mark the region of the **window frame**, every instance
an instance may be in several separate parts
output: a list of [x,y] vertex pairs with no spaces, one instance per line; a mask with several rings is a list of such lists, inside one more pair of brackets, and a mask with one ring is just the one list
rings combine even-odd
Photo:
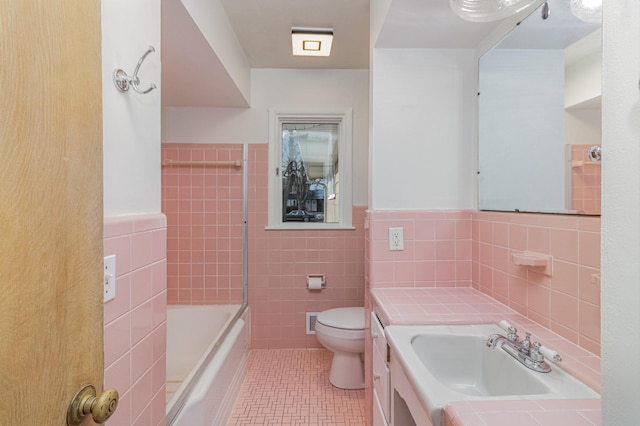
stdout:
[[[268,202],[268,220],[266,229],[307,229],[353,229],[352,222],[352,214],[353,186],[352,171],[353,167],[352,158],[353,135],[352,108],[295,109],[285,109],[269,108],[269,135]],[[303,222],[282,222],[282,178],[281,174],[282,158],[282,127],[283,123],[335,123],[339,125],[338,136],[339,146],[338,146],[340,182],[339,204],[338,209],[339,215],[339,221],[335,223]]]

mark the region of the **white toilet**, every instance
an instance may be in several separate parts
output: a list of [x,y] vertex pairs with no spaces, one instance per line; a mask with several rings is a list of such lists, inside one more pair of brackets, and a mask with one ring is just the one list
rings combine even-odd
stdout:
[[336,387],[344,389],[359,389],[364,388],[364,369],[363,360],[365,333],[365,307],[346,307],[332,309],[321,312],[317,317],[315,325],[316,338],[323,346],[333,352],[333,357],[329,380]]

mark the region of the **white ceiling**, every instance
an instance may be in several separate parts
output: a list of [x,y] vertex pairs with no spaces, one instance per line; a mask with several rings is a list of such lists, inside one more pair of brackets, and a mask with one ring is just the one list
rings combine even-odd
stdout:
[[[369,0],[220,0],[223,7],[252,68],[302,68],[367,69],[369,65],[369,23],[370,19]],[[193,25],[189,28],[190,19],[181,8],[175,5],[179,0],[163,0],[162,33],[162,67],[163,105],[198,106],[219,106],[246,107],[235,93],[228,93],[229,77],[218,73],[225,73],[223,67],[211,60],[212,51]],[[496,27],[498,23],[480,24],[463,21],[448,9],[448,0],[391,0],[389,11],[376,43],[376,48],[472,48]],[[331,57],[294,57],[291,53],[290,31],[292,26],[334,28],[334,40]]]
[[601,24],[589,24],[582,21],[572,14],[568,0],[548,0],[550,14],[548,19],[542,19],[539,11],[534,12],[498,44],[497,48],[504,49],[564,49],[600,28]]
[[[369,65],[369,0],[220,0],[253,68],[306,68],[367,69]],[[291,27],[334,28],[334,40],[331,57],[294,57],[291,53]]]
[[375,44],[375,48],[473,48],[498,26],[500,22],[486,23],[471,23],[460,18],[449,9],[449,0],[393,0],[382,29]]

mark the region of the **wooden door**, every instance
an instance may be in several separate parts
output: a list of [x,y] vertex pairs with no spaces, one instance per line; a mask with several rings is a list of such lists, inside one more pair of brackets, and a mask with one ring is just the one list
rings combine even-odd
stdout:
[[0,0],[0,425],[65,425],[67,405],[81,385],[92,382],[100,392],[103,383],[102,232],[102,130],[100,0]]

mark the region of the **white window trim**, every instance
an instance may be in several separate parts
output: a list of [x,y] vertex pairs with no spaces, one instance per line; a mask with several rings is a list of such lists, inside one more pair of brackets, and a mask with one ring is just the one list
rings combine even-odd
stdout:
[[[277,109],[269,108],[269,143],[268,224],[266,229],[319,229],[323,230],[336,229],[353,229],[352,222],[353,183],[352,172],[353,167],[352,158],[353,141],[352,126],[352,108],[292,109]],[[282,136],[282,123],[307,123],[312,122],[339,123],[339,141],[340,183],[339,222],[335,223],[300,222],[282,222],[282,192],[281,188]]]

